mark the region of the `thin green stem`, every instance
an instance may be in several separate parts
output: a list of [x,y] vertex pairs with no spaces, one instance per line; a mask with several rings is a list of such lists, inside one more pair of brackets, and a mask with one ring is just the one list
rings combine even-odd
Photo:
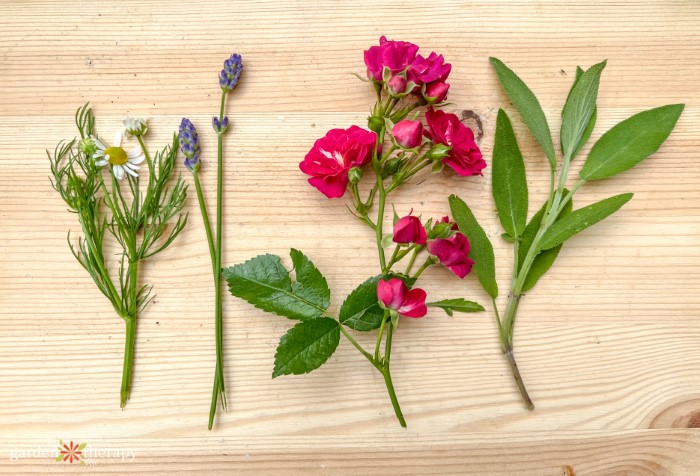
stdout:
[[376,343],[374,355],[374,359],[378,362],[380,359],[380,354],[379,356],[380,351],[381,343],[384,333],[384,328],[390,314],[388,310],[385,310],[380,327]]
[[410,275],[410,272],[420,251],[423,249],[424,245],[422,245],[415,248],[407,266],[405,273],[406,275]]
[[202,215],[209,248],[212,265],[212,269],[215,280],[217,275],[216,262],[216,250],[209,218],[201,186],[201,184],[197,170],[193,174],[196,192],[200,209]]
[[412,276],[416,279],[426,270],[424,269],[426,269],[433,264],[434,264],[433,258],[432,257],[428,257],[424,263],[418,270],[415,275]]
[[386,268],[386,259],[383,246],[382,247],[383,235],[383,226],[386,198],[386,193],[381,175],[382,174],[377,174],[377,186],[379,194],[378,211],[378,215],[376,225],[376,240],[381,270],[384,272]]
[[340,329],[343,334],[351,343],[373,366],[377,367],[378,363],[374,359],[371,354],[366,351],[362,347],[345,329],[341,323]]
[[383,375],[390,398],[393,407],[397,418],[403,428],[406,428],[406,422],[400,407],[393,384],[390,371],[391,348],[392,344],[393,326],[393,322],[388,326],[385,348],[385,356],[383,366],[383,370],[379,370]]
[[125,346],[121,387],[120,394],[120,405],[122,409],[126,406],[127,401],[129,400],[131,388],[134,356],[136,320],[135,316],[125,316],[124,318],[126,325],[126,331]]

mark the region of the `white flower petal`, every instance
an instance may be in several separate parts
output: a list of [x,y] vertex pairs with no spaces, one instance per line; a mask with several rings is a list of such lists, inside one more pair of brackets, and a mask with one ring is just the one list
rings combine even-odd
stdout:
[[142,153],[141,149],[137,148],[135,148],[128,151],[127,155],[129,159],[135,159],[142,155]]
[[128,162],[124,164],[123,167],[128,168],[132,170],[138,170],[141,168],[137,165],[135,165],[130,162]]
[[132,170],[128,167],[124,166],[123,169],[125,172],[135,177],[139,176],[138,175],[135,171]]
[[114,146],[116,147],[120,147],[123,137],[123,132],[121,131],[117,131],[115,134],[114,142]]
[[124,178],[125,174],[123,167],[119,165],[113,165],[112,167],[112,171],[114,175],[118,180],[122,180]]
[[94,164],[99,167],[106,165],[108,162],[108,160],[103,160],[105,159],[94,162],[96,163]]
[[96,157],[104,157],[105,155],[105,151],[103,150],[97,150],[94,154],[93,156]]
[[96,138],[93,138],[94,141],[97,147],[97,149],[103,151],[107,149],[106,145],[103,142]]

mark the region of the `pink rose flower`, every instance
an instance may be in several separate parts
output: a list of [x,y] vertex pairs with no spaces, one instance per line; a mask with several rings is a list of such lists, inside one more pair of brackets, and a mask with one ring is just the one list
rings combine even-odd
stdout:
[[399,75],[395,75],[390,78],[387,84],[389,92],[392,96],[397,96],[402,94],[406,92],[407,84],[407,80],[403,76]]
[[405,244],[413,243],[421,245],[426,244],[427,234],[425,229],[419,218],[409,214],[398,220],[394,226],[393,233],[393,242]]
[[443,102],[446,98],[450,85],[441,81],[437,81],[427,85],[425,91],[424,95],[426,99],[430,104],[439,103]]
[[406,119],[395,124],[391,132],[398,145],[404,148],[409,149],[417,147],[421,144],[423,135],[423,124],[419,121],[408,120]]
[[400,279],[396,278],[392,278],[388,280],[379,280],[377,288],[377,294],[378,298],[384,305],[388,309],[396,311],[401,315],[412,318],[421,318],[427,314],[426,299],[427,295],[425,291],[419,288],[409,290],[405,283]]
[[307,181],[329,198],[337,198],[342,196],[347,188],[349,170],[354,167],[361,167],[371,160],[373,149],[376,145],[376,133],[352,125],[349,129],[333,129],[327,132],[326,136],[317,140],[312,148],[299,165],[302,172],[312,177]]
[[442,159],[443,164],[449,166],[460,176],[480,175],[486,164],[482,157],[481,151],[475,142],[472,130],[464,125],[455,114],[449,113],[431,108],[426,113],[426,119],[428,130],[426,134],[433,142],[451,147],[447,156]]
[[445,62],[444,57],[432,51],[428,58],[417,55],[408,72],[408,79],[419,85],[428,84],[438,81],[445,83],[451,71],[451,64]]
[[469,242],[466,236],[458,232],[449,238],[439,238],[431,241],[428,245],[428,251],[435,257],[447,268],[460,278],[464,278],[471,270],[474,263],[468,256],[470,248]]
[[403,41],[389,41],[382,35],[379,46],[373,46],[364,52],[364,58],[367,69],[367,74],[369,79],[379,81],[383,81],[383,73],[384,67],[388,67],[393,75],[405,71],[414,61],[419,48],[417,45]]

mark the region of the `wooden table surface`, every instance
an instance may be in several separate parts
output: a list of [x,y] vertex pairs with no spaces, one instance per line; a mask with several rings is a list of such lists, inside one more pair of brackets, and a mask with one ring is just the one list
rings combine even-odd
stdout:
[[[222,472],[232,469],[263,474],[491,474],[495,475],[700,474],[700,71],[700,3],[693,1],[541,2],[401,1],[397,2],[275,1],[242,2],[37,0],[1,2],[0,15],[0,472]],[[314,141],[332,127],[363,125],[374,95],[350,73],[364,73],[363,51],[383,34],[443,53],[453,66],[450,111],[474,110],[486,128],[481,147],[490,163],[496,111],[508,104],[486,59],[492,54],[510,64],[534,89],[554,130],[576,67],[608,59],[601,86],[594,139],[619,120],[645,108],[681,102],[688,105],[671,137],[654,157],[622,176],[584,187],[578,206],[617,193],[635,191],[635,198],[616,215],[566,243],[555,268],[522,300],[515,340],[521,369],[538,409],[524,411],[500,351],[492,313],[446,316],[439,312],[401,326],[394,342],[394,381],[409,425],[404,431],[395,420],[381,378],[345,340],[326,366],[307,376],[270,379],[277,340],[292,324],[226,295],[225,345],[229,411],[219,415],[214,431],[206,431],[214,362],[213,294],[206,241],[194,194],[189,197],[190,224],[170,249],[146,265],[141,280],[154,284],[157,298],[139,318],[133,393],[124,412],[118,406],[125,325],[69,252],[65,233],[80,230],[77,221],[51,187],[45,149],[75,135],[73,112],[86,101],[93,103],[99,131],[109,136],[127,112],[150,117],[149,146],[162,146],[185,115],[201,127],[205,165],[202,174],[206,195],[213,205],[215,140],[208,126],[220,100],[217,79],[223,59],[239,51],[245,60],[244,76],[229,105],[235,130],[226,139],[225,265],[230,265],[265,251],[285,255],[291,246],[304,250],[329,279],[334,310],[353,287],[376,271],[375,249],[370,231],[349,217],[343,199],[330,201],[308,186],[297,165]],[[446,196],[455,192],[471,203],[495,244],[500,285],[507,287],[511,248],[500,240],[487,167],[484,177],[461,178],[445,173],[408,187],[397,195],[396,210],[438,217],[448,211]],[[40,451],[56,448],[59,439],[89,444],[94,449],[133,451],[135,457],[96,456],[88,469],[57,462]],[[546,162],[519,119],[514,121],[528,168],[532,210],[546,196]],[[428,271],[427,290],[434,296],[458,296],[488,302],[473,275],[462,282],[437,267]]]

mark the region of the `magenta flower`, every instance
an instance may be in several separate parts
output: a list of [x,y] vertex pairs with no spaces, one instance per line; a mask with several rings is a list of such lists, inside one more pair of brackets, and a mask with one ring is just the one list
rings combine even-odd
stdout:
[[410,290],[402,280],[397,278],[392,278],[388,280],[379,280],[377,287],[377,294],[378,298],[387,309],[393,310],[406,317],[415,318],[421,318],[427,314],[426,300],[427,294],[423,289],[417,288]]
[[440,81],[436,81],[426,86],[424,94],[425,99],[431,104],[440,103],[446,99],[447,95],[450,85],[444,82]]
[[433,52],[426,58],[418,54],[408,70],[408,79],[418,85],[429,84],[437,81],[444,82],[446,81],[451,71],[451,64],[445,62],[444,57]]
[[474,263],[468,256],[470,249],[469,241],[466,236],[459,232],[448,238],[438,238],[428,243],[428,251],[435,257],[447,268],[460,278],[464,278],[471,270]]
[[348,171],[354,167],[361,167],[371,160],[373,149],[376,145],[376,133],[352,125],[349,129],[333,129],[327,132],[326,136],[317,140],[312,148],[299,165],[302,172],[312,177],[307,181],[329,198],[337,198],[343,196],[348,184]]
[[429,131],[425,134],[435,143],[442,144],[451,148],[447,156],[442,159],[442,163],[450,167],[460,176],[480,175],[486,164],[482,157],[481,152],[474,139],[473,131],[464,125],[455,114],[449,113],[431,108],[426,113],[426,120]]
[[403,148],[410,149],[417,147],[421,144],[423,136],[423,124],[419,121],[409,120],[405,119],[395,124],[391,132],[397,144]]
[[369,79],[379,81],[383,81],[383,72],[385,67],[389,69],[392,75],[405,71],[414,61],[419,48],[417,45],[403,41],[399,41],[387,40],[385,36],[381,36],[379,46],[373,46],[364,52],[364,58],[367,69],[367,74]]
[[409,214],[398,220],[394,226],[393,231],[393,242],[397,243],[406,244],[413,243],[421,245],[426,244],[427,234],[425,229],[419,218]]

